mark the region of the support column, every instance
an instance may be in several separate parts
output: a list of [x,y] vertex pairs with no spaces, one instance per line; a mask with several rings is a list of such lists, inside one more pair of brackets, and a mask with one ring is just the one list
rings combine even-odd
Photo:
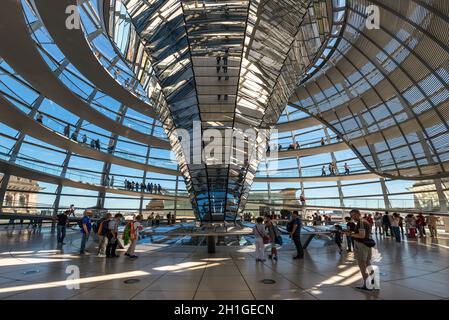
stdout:
[[[344,195],[342,191],[341,181],[339,180],[337,180],[337,187],[339,195],[340,208],[341,207],[345,207],[344,202]],[[339,175],[340,174],[337,166],[337,161],[335,155],[336,154],[332,151],[331,153],[331,157],[333,162],[335,165],[336,173],[337,171]],[[327,128],[324,128],[325,135],[327,143],[328,144],[332,143],[331,142],[330,136]]]
[[[110,174],[111,164],[110,162],[105,162],[103,168],[102,173],[101,184],[106,187],[106,181]],[[125,116],[126,112],[128,108],[123,104],[120,107],[116,121],[122,126]],[[104,208],[105,199],[106,193],[105,191],[99,191],[98,194],[96,208]],[[111,136],[108,142],[108,147],[112,146],[111,154],[113,154],[117,144],[118,139],[118,135],[111,133]]]
[[[177,218],[177,209],[178,195],[179,179],[179,175],[176,175],[175,192],[174,209],[174,213]],[[178,165],[177,171],[179,172],[179,167]]]
[[[60,182],[56,190],[56,195],[55,200],[53,206],[53,214],[52,212],[53,217],[56,217],[58,213],[60,201],[61,194],[63,186]],[[71,151],[68,151],[62,165],[61,178],[65,178],[67,170],[68,164],[70,160],[72,154]],[[55,232],[55,228],[56,226],[54,222],[52,222],[51,230],[51,234]]]
[[448,210],[447,201],[447,199],[443,190],[442,182],[441,179],[435,179],[434,182],[437,193],[438,194],[440,211],[442,211],[444,212]]
[[[11,149],[11,153],[10,157],[9,162],[14,163],[16,159],[22,144],[25,137],[25,133],[20,133],[20,134],[16,141],[14,145]],[[3,180],[2,178],[0,189],[0,210],[3,206],[3,203],[6,193],[10,178],[10,174],[8,173],[4,173]]]
[[[140,198],[139,210],[139,214],[142,214],[143,206],[143,200],[144,194],[141,189],[142,194]],[[146,158],[145,162],[147,166],[149,162],[149,160],[151,147],[149,145],[147,148]],[[143,182],[145,185],[146,187],[146,182],[147,172],[148,171],[144,170],[143,178]]]
[[[380,182],[383,196],[384,204],[386,209],[390,209],[391,208],[391,204],[389,199],[388,196],[389,193],[384,178],[380,178]],[[375,147],[373,144],[367,144],[368,148],[369,148],[373,158],[375,164],[378,169],[381,169],[382,167],[376,152]],[[367,128],[368,126],[364,118],[360,115],[358,115],[358,119],[360,120],[360,124],[362,125],[361,129],[362,129],[365,135],[366,135],[370,134]]]
[[3,208],[3,204],[6,193],[7,187],[9,183],[10,177],[10,176],[8,173],[4,173],[4,174],[1,181],[0,182],[0,209],[2,209]]
[[380,178],[380,182],[383,195],[385,208],[387,209],[391,209],[391,204],[388,197],[388,190],[386,185],[385,180],[384,178]]

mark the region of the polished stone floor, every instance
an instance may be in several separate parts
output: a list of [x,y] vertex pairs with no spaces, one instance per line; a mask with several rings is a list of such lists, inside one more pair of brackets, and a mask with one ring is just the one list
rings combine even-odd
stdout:
[[[63,251],[56,248],[54,236],[44,229],[41,233],[30,233],[24,230],[2,231],[0,233],[0,299],[202,299],[342,299],[347,300],[370,299],[449,299],[449,234],[442,234],[438,240],[427,239],[406,241],[398,245],[391,238],[379,239],[374,254],[374,264],[380,267],[381,290],[371,292],[362,292],[354,288],[360,284],[361,278],[351,252],[339,254],[335,245],[314,239],[303,261],[292,260],[293,250],[289,243],[280,250],[280,259],[276,262],[255,263],[253,247],[217,247],[217,254],[207,254],[204,246],[198,247],[174,245],[138,245],[138,259],[130,260],[123,255],[123,250],[118,250],[123,256],[113,259],[100,258],[93,254],[81,257],[75,253],[79,250],[79,232],[73,232],[69,234]],[[96,252],[96,242],[90,241],[90,252]],[[275,280],[271,285],[263,283],[264,278]],[[79,269],[79,289],[74,277]]]

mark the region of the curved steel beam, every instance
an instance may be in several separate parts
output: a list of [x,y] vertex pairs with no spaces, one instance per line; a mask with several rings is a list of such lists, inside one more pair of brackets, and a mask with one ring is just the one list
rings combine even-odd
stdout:
[[77,5],[78,0],[34,0],[36,6],[40,16],[46,28],[52,37],[57,46],[74,66],[103,92],[128,106],[145,115],[155,118],[157,117],[154,107],[146,103],[126,89],[107,71],[94,54],[84,32],[80,29],[73,29],[69,30],[66,26],[67,15],[65,12],[67,7]]
[[2,2],[2,9],[0,12],[0,19],[4,22],[0,24],[0,56],[20,75],[41,93],[51,100],[79,117],[84,119],[106,130],[152,146],[167,149],[171,148],[169,142],[155,137],[150,136],[124,126],[120,125],[115,121],[107,117],[90,106],[74,93],[61,83],[49,68],[36,47],[32,39],[25,22],[21,4],[19,1],[11,0],[6,0]]

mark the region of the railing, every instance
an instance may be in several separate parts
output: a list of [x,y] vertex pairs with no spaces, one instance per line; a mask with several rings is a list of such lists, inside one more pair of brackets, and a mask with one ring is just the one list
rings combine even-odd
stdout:
[[[23,167],[55,176],[60,177],[62,170],[61,166],[49,164],[37,159],[33,159],[26,156],[22,156],[19,152],[13,165],[18,165]],[[65,178],[77,182],[105,187],[101,182],[102,178],[102,173],[85,172],[81,172],[76,169],[67,168]],[[141,188],[129,190],[124,185],[125,179],[120,179],[114,178],[114,185],[109,184],[105,186],[114,189],[142,192]],[[8,148],[0,146],[0,150],[7,150],[5,151],[0,151],[0,159],[7,161],[11,160]],[[175,196],[175,194],[170,192],[171,189],[161,188],[161,193],[153,191],[152,194],[157,194],[167,196]],[[116,186],[123,186],[123,188],[119,188]],[[150,182],[149,178],[146,182]],[[146,192],[148,194],[152,193]]]
[[[256,176],[258,178],[290,178],[310,177],[331,176],[344,175],[344,165],[337,164],[334,175],[329,175],[329,169],[327,165],[325,165],[325,175],[322,174],[322,167],[305,168],[301,168],[301,176],[299,176],[299,168],[279,169],[270,169],[270,167],[273,168],[273,165],[269,165],[269,170],[264,170],[258,169]],[[368,170],[361,164],[357,165],[350,165],[349,170],[349,175],[358,174],[368,173]],[[262,163],[259,168],[263,165]]]
[[[90,143],[88,141],[95,140],[93,137],[86,134],[86,143],[82,142],[84,133],[84,131],[81,127],[76,136],[76,141],[73,137],[74,130],[69,129],[68,136],[64,132],[68,124],[61,121],[56,120],[51,116],[46,114],[40,113],[45,116],[42,120],[41,124],[46,127],[50,130],[54,132],[64,136],[68,139],[70,139],[84,147],[90,148]],[[100,142],[100,149],[97,151],[101,151],[105,150],[109,153],[115,156],[120,158],[129,159],[141,164],[145,163],[145,156],[135,155],[131,150],[114,147],[114,149],[107,144]],[[149,164],[155,166],[176,170],[177,168],[177,163],[169,159],[154,158],[150,157],[149,160]],[[31,111],[31,107],[27,105],[24,106]],[[30,117],[30,121],[34,121],[34,119]],[[70,127],[76,128],[72,124]],[[13,105],[17,107],[14,103]]]
[[[269,144],[270,146],[270,150],[273,151],[276,149],[281,152],[284,151],[295,150],[299,150],[316,147],[323,146],[327,146],[336,144],[342,141],[336,136],[331,136],[329,142],[326,138],[324,143],[323,144],[319,138],[319,140],[315,139],[301,140],[297,140],[299,144],[299,148],[297,148],[296,143],[292,144],[287,142],[283,143],[272,143],[271,140]],[[281,150],[278,150],[279,146],[281,146]]]

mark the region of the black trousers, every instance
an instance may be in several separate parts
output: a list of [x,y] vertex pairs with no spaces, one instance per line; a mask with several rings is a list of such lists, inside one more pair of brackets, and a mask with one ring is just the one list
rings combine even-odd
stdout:
[[106,256],[108,257],[112,257],[116,255],[116,250],[118,241],[117,239],[113,239],[113,235],[108,235],[107,237],[108,239],[108,243],[106,247]]
[[292,239],[295,245],[297,252],[297,257],[303,258],[304,256],[304,252],[303,247],[301,243],[300,236],[300,234],[296,234],[294,235],[293,235]]

